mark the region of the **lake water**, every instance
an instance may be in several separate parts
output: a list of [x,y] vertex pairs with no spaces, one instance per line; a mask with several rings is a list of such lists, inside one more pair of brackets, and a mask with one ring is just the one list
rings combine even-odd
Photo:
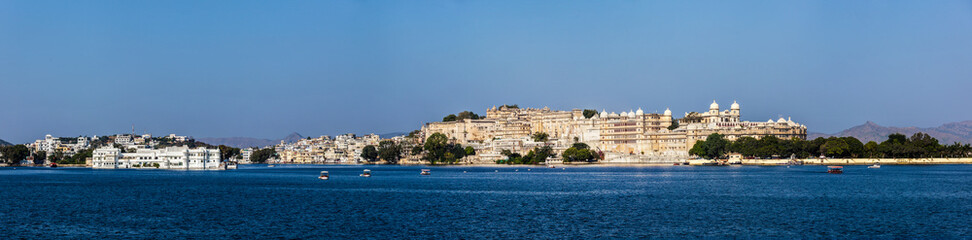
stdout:
[[[712,167],[691,166],[546,168],[540,167],[432,167],[432,176],[419,176],[421,167],[383,166],[283,166],[246,166],[230,171],[102,170],[75,168],[0,168],[0,239],[35,238],[45,239],[138,238],[358,238],[381,239],[426,238],[444,239],[517,238],[777,238],[972,238],[972,165],[888,166],[873,170],[862,166],[848,166],[842,175],[825,174],[825,166],[764,167],[750,166]],[[317,180],[320,170],[329,170],[332,180]],[[373,178],[357,176],[365,168],[373,170]]]

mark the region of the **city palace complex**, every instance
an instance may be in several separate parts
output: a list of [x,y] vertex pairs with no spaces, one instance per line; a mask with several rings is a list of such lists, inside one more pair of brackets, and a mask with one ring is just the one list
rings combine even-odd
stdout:
[[[705,112],[689,112],[674,121],[672,113],[668,108],[662,114],[646,113],[641,109],[619,113],[603,111],[585,118],[583,110],[559,111],[546,108],[539,109],[510,106],[491,107],[487,111],[484,119],[464,119],[455,121],[427,123],[420,129],[425,138],[434,133],[444,133],[451,141],[476,148],[478,155],[466,157],[468,162],[481,163],[493,162],[507,157],[500,154],[501,150],[523,153],[543,145],[552,147],[555,153],[560,153],[575,143],[584,143],[604,154],[603,162],[634,163],[654,163],[678,161],[689,158],[688,152],[698,140],[704,140],[712,133],[722,134],[731,141],[745,136],[757,138],[773,136],[783,139],[795,138],[806,139],[807,127],[784,118],[762,122],[740,121],[740,105],[734,102],[728,110],[721,110],[719,105],[714,101]],[[531,135],[539,132],[549,135],[547,142],[535,142]]]

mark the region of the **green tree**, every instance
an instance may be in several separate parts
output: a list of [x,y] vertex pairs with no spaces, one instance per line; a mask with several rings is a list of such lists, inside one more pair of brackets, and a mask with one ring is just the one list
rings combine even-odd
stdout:
[[34,160],[33,164],[42,164],[45,162],[47,155],[46,151],[38,151],[33,154]]
[[232,158],[241,154],[241,149],[228,146],[224,145],[220,145],[216,148],[218,148],[220,152],[220,159],[224,161],[227,160],[232,159]]
[[541,132],[536,132],[531,136],[534,141],[539,142],[545,142],[547,141],[549,136],[547,133]]
[[878,145],[877,143],[873,141],[869,141],[868,143],[864,144],[864,150],[865,156],[871,158],[878,157],[880,156],[878,150]]
[[2,150],[3,154],[3,157],[8,164],[12,166],[19,165],[20,161],[24,160],[30,153],[29,149],[24,145],[15,145],[13,146],[4,146]]
[[359,156],[369,162],[373,162],[377,161],[379,155],[377,150],[374,145],[367,145],[369,146],[365,146],[362,150],[362,152]]
[[448,122],[455,121],[457,120],[457,116],[453,114],[450,114],[445,117],[444,117],[442,121],[444,122]]
[[827,156],[839,158],[847,156],[849,152],[849,145],[841,138],[831,137],[827,139],[826,143],[821,146],[820,152]]
[[853,137],[843,137],[841,138],[847,145],[847,153],[844,154],[844,157],[848,157],[855,158],[864,156],[865,153],[864,148],[864,144],[859,140]]
[[594,116],[598,114],[599,113],[595,110],[591,109],[584,109],[582,113],[585,118],[589,119]]
[[265,149],[260,149],[256,150],[252,153],[250,157],[250,161],[254,163],[264,163],[269,159],[276,155],[276,152],[274,148],[263,148]]
[[692,149],[690,149],[689,153],[706,159],[716,159],[721,157],[725,155],[728,151],[730,144],[721,134],[713,133],[708,136],[706,140],[701,140],[696,142]]
[[469,146],[468,146],[464,149],[466,157],[467,156],[476,155],[476,152],[474,148]]
[[589,149],[589,146],[587,144],[583,143],[575,143],[571,146],[574,148],[579,149]]
[[674,130],[678,128],[679,127],[679,123],[678,119],[673,118],[671,124],[667,129],[670,130]]
[[586,144],[580,143],[584,145],[580,146],[577,144],[565,150],[561,155],[565,162],[592,162],[598,160],[598,155],[589,149],[588,149]]
[[473,112],[469,111],[464,111],[457,114],[457,120],[467,119],[471,119],[475,120],[476,119],[480,119],[485,118],[485,116],[481,116]]
[[423,150],[426,152],[425,158],[432,164],[436,164],[436,162],[442,161],[446,158],[445,153],[447,152],[448,142],[448,137],[441,133],[434,133],[427,138],[423,146]]
[[382,159],[386,161],[391,164],[397,164],[402,154],[402,150],[401,146],[393,141],[389,140],[385,140],[380,142],[379,143],[378,152],[378,156]]

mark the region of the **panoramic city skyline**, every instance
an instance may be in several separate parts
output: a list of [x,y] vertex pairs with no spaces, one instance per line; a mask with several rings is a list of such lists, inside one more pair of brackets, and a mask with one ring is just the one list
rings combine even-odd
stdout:
[[810,132],[831,133],[872,120],[883,125],[925,127],[972,119],[972,111],[962,110],[972,98],[972,70],[966,65],[972,58],[972,3],[961,1],[909,2],[768,2],[563,2],[557,6],[517,2],[291,2],[284,4],[259,2],[68,2],[0,1],[0,70],[1,101],[7,105],[0,117],[0,139],[22,144],[47,135],[66,136],[126,133],[133,123],[139,133],[191,135],[197,137],[250,137],[276,139],[295,131],[307,136],[365,133],[408,132],[450,114],[468,110],[484,115],[487,108],[505,104],[562,110],[577,108],[617,112],[641,109],[649,113],[660,113],[669,107],[677,118],[687,111],[706,111],[713,99],[725,108],[735,100],[742,105],[744,120],[757,121],[787,117],[806,125]]

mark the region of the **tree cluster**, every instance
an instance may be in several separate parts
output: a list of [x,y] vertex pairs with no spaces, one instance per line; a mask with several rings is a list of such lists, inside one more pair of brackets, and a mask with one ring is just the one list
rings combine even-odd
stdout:
[[467,150],[460,145],[462,144],[455,144],[449,143],[448,137],[441,133],[434,133],[427,138],[422,148],[422,149],[425,154],[423,158],[433,164],[454,164],[467,155]]
[[543,132],[537,132],[533,134],[532,133],[531,138],[536,142],[545,142],[549,139],[549,135],[547,133]]
[[14,145],[12,146],[0,146],[0,152],[2,152],[4,162],[10,165],[19,165],[20,162],[30,155],[30,150],[24,145]]
[[254,163],[264,163],[269,159],[277,155],[277,154],[274,148],[263,148],[265,149],[260,149],[256,150],[252,153],[250,157],[250,161]]
[[65,157],[62,153],[57,160],[53,159],[51,160],[59,164],[84,164],[87,158],[93,157],[93,152],[96,148],[88,148],[90,149],[85,149],[78,152],[70,156]]
[[473,112],[469,111],[464,111],[457,114],[450,114],[443,118],[443,122],[458,121],[466,119],[484,119],[485,117],[486,116],[481,116]]
[[495,161],[499,164],[538,164],[545,163],[548,158],[557,156],[553,151],[553,149],[549,146],[545,146],[541,147],[536,147],[528,152],[525,156],[521,156],[519,153],[515,153],[509,150],[504,149],[501,152],[502,155],[507,156],[507,159]]
[[601,154],[593,150],[589,149],[588,145],[584,143],[574,143],[573,146],[567,149],[562,153],[562,157],[565,162],[595,162],[602,158]]
[[401,158],[404,149],[402,145],[398,144],[391,140],[386,140],[379,142],[379,146],[370,145],[365,147],[362,152],[362,158],[363,158],[370,162],[375,162],[379,160],[383,160],[390,164],[397,164]]
[[238,156],[241,156],[241,149],[224,145],[219,145],[218,148],[220,152],[220,157],[221,161],[226,161],[234,158]]
[[595,110],[591,109],[584,109],[582,113],[585,118],[589,119],[594,116],[598,114],[599,113]]
[[809,141],[797,138],[785,140],[770,136],[765,136],[759,139],[748,137],[742,137],[734,141],[729,141],[719,134],[710,134],[705,141],[698,141],[688,153],[707,159],[721,158],[730,153],[737,153],[747,158],[787,158],[792,156],[798,158],[806,158],[820,156],[832,158],[858,158],[862,157],[875,158],[920,158],[943,157],[967,157],[972,156],[972,147],[968,144],[955,143],[950,145],[940,145],[936,139],[924,133],[917,133],[909,138],[902,134],[890,134],[888,139],[880,143],[872,141],[865,144],[853,137],[840,137],[818,138]]
[[679,120],[674,118],[673,117],[671,125],[666,129],[670,130],[674,130],[678,128],[679,126]]

